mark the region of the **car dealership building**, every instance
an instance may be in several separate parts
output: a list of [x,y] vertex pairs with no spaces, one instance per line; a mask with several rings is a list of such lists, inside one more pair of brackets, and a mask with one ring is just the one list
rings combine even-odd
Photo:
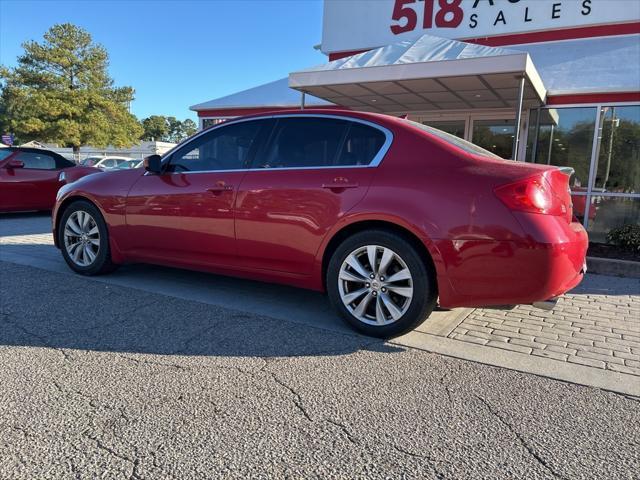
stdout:
[[234,94],[190,107],[198,113],[201,128],[241,115],[293,108],[350,109],[391,114],[422,122],[471,141],[499,155],[514,160],[573,167],[575,175],[572,181],[575,214],[583,221],[594,241],[604,242],[608,231],[625,224],[640,224],[640,1],[628,0],[325,0],[321,49],[329,58],[326,64],[291,73],[287,77]]

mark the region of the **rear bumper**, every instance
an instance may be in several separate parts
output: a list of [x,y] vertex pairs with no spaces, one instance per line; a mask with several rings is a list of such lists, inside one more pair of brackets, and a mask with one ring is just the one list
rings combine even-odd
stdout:
[[446,265],[446,274],[439,277],[440,304],[444,307],[477,307],[510,304],[530,304],[536,302],[545,301],[565,293],[579,284],[585,274],[588,239],[586,231],[579,223],[564,224],[562,235],[556,236],[556,242],[545,242],[535,241],[530,237],[504,241],[488,240],[463,240],[439,242],[438,247],[443,254]]

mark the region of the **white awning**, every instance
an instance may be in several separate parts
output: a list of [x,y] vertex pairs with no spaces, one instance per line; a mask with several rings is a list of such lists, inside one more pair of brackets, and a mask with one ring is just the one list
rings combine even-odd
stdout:
[[640,92],[640,34],[621,36],[581,39],[535,44],[520,45],[513,48],[529,53],[548,91],[548,96],[599,93]]
[[[190,109],[195,111],[240,108],[279,107],[288,107],[295,108],[299,107],[301,99],[300,93],[293,90],[288,87],[288,80],[286,77],[281,79],[261,85],[229,95],[191,106]],[[305,99],[307,106],[326,106],[331,104],[327,101],[309,96]]]
[[525,78],[524,105],[539,105],[546,97],[546,90],[528,52],[472,44],[426,35],[416,40],[400,42],[305,70],[291,73],[289,77],[289,87],[337,104],[361,110],[380,112],[401,112],[427,110],[446,110],[517,107],[520,78]]

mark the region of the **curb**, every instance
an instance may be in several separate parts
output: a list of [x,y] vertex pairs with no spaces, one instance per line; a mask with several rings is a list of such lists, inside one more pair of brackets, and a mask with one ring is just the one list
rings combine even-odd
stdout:
[[588,273],[593,273],[603,275],[607,275],[631,278],[640,278],[640,262],[626,260],[622,260],[594,257],[587,257]]

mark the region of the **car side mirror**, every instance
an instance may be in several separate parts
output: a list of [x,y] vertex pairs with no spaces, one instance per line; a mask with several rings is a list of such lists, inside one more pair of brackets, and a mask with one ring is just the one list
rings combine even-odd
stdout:
[[14,160],[9,160],[5,167],[8,169],[15,169],[24,168],[25,166],[24,162],[20,160],[16,159],[12,159]]
[[157,174],[161,174],[162,170],[161,156],[156,154],[143,158],[143,165],[146,171],[152,173]]

